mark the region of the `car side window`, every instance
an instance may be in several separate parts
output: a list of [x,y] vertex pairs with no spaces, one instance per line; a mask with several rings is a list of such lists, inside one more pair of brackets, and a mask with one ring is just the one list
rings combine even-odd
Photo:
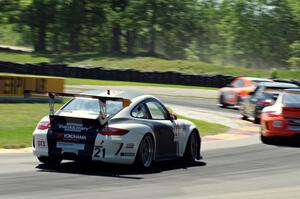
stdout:
[[147,113],[147,111],[144,105],[145,104],[140,104],[134,108],[131,113],[132,116],[136,118],[148,119],[149,117]]
[[167,119],[167,114],[165,110],[158,102],[153,101],[150,101],[146,102],[146,105],[150,113],[152,119],[157,120],[162,120]]
[[264,87],[258,87],[255,92],[254,95],[254,97],[258,97],[262,96],[264,91]]
[[244,87],[245,86],[245,82],[243,80],[239,79],[240,80],[236,80],[235,83],[234,81],[232,85],[235,87]]

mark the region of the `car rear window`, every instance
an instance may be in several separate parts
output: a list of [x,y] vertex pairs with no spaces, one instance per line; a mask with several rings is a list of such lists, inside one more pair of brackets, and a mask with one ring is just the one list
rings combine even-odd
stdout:
[[300,94],[285,94],[283,97],[283,103],[287,105],[287,106],[300,107]]
[[[96,99],[90,99],[76,98],[71,101],[64,107],[61,110],[61,112],[76,112],[80,111],[87,112],[91,114],[97,114],[97,116],[100,112],[100,105],[98,100]],[[106,109],[107,115],[108,117],[113,115],[120,111],[123,107],[123,103],[120,101],[113,101],[107,100],[106,103]]]
[[258,86],[259,83],[268,82],[270,81],[264,80],[252,80],[251,82],[254,86]]

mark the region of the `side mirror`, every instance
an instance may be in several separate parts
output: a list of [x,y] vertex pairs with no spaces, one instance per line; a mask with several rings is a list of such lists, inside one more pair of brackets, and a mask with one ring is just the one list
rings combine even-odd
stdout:
[[277,101],[278,97],[278,95],[275,95],[271,98],[275,101]]
[[175,121],[173,120],[177,120],[177,116],[173,113],[169,113],[170,120]]

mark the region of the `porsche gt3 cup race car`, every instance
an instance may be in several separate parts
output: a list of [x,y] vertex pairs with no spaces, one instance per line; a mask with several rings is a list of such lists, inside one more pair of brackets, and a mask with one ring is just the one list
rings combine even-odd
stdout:
[[288,89],[281,93],[278,97],[274,105],[264,108],[262,113],[261,120],[261,124],[262,128],[261,133],[261,138],[262,142],[267,143],[271,143],[276,139],[287,138],[300,137],[300,89]]
[[272,80],[268,79],[259,78],[251,77],[236,77],[231,83],[220,89],[219,100],[219,105],[224,108],[230,106],[239,106],[241,101],[243,97],[247,96],[250,93],[254,91],[258,83],[265,82],[272,82]]
[[[92,91],[81,94],[59,93],[49,93],[50,101],[50,112],[49,116],[45,116],[38,124],[33,134],[33,143],[32,148],[34,155],[38,158],[40,162],[51,165],[58,164],[64,159],[84,161],[89,160],[111,163],[128,164],[136,163],[142,167],[147,168],[151,166],[154,161],[171,159],[183,157],[188,161],[193,162],[201,159],[200,151],[201,143],[201,139],[199,131],[195,125],[187,120],[177,119],[175,115],[169,112],[162,102],[153,96],[124,91],[100,90]],[[54,101],[56,97],[71,97],[72,99],[61,107],[58,111],[54,112]]]

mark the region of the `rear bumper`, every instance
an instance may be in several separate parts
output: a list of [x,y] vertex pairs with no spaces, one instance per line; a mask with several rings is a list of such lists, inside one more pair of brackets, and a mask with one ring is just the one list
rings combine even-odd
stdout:
[[262,134],[266,137],[279,137],[277,136],[284,137],[289,137],[300,136],[300,132],[291,131],[287,130],[278,131],[272,130],[265,130],[267,131],[263,131]]
[[300,136],[300,130],[291,130],[290,127],[292,126],[289,126],[287,120],[280,118],[269,120],[265,120],[263,117],[261,122],[262,128],[262,135],[266,137],[287,137]]
[[[49,147],[48,143],[49,141],[47,138],[47,131],[36,130],[33,135],[33,140],[32,151],[35,156],[40,157],[46,157],[50,156],[59,157],[63,159],[70,160],[89,160],[101,162],[121,164],[133,164],[135,160],[136,154],[139,146],[139,142],[138,138],[132,139],[132,137],[123,136],[122,137],[105,136],[98,134],[95,140],[89,148],[91,148],[87,151],[74,148],[57,148],[57,142],[52,140]],[[52,141],[52,146],[50,145]]]

